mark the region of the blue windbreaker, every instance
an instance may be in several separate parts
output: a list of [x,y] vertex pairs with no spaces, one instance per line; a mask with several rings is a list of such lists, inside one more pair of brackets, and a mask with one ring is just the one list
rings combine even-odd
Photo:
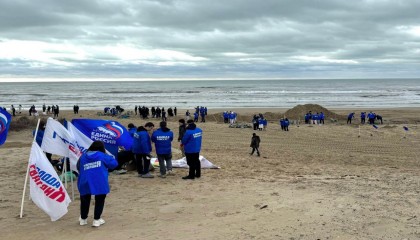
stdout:
[[152,150],[151,141],[148,133],[146,129],[139,131],[134,134],[134,139],[132,148],[132,152],[135,154],[150,154],[151,150]]
[[153,132],[152,136],[151,141],[155,143],[155,147],[157,155],[158,154],[171,154],[171,143],[173,140],[173,133],[170,129],[166,128],[162,129],[163,128],[160,128]]
[[128,131],[131,137],[135,136],[134,135],[137,131],[135,127],[133,128],[129,128]]
[[202,135],[202,131],[199,127],[198,129],[195,124],[189,124],[186,131],[184,136],[183,137],[181,142],[184,146],[185,153],[199,153],[201,149]]
[[79,166],[78,188],[81,195],[93,195],[108,194],[110,191],[108,179],[108,169],[114,169],[119,163],[111,156],[98,151],[88,151],[81,156],[78,164]]

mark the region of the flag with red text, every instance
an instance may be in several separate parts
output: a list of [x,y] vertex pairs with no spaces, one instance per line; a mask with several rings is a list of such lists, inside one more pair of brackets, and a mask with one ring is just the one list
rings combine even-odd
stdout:
[[35,141],[32,145],[29,164],[30,192],[30,195],[33,202],[46,213],[49,215],[52,221],[56,221],[67,213],[67,208],[71,200],[57,174],[53,167],[50,163],[41,149]]

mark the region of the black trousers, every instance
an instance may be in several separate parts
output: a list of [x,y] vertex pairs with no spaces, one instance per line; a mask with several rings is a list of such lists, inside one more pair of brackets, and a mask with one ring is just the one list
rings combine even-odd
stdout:
[[124,164],[130,162],[131,160],[135,160],[134,154],[130,151],[121,151],[120,153],[119,151],[117,156],[118,166],[113,170],[120,170]]
[[[104,195],[95,195],[95,200],[94,219],[96,220],[100,219],[103,211],[105,202],[106,194],[102,194]],[[80,198],[81,201],[80,206],[80,215],[82,219],[87,219],[89,211],[90,203],[91,199],[91,195],[81,195]]]
[[252,150],[251,154],[252,156],[256,149],[256,151],[258,156],[260,156],[260,152],[259,152],[258,148],[253,147]]
[[189,166],[189,175],[187,175],[191,178],[197,178],[201,177],[201,164],[199,158],[199,152],[197,153],[185,153],[188,166]]
[[149,173],[150,163],[150,159],[146,158],[149,156],[146,154],[135,154],[136,163],[137,167],[137,170],[138,174],[145,174]]

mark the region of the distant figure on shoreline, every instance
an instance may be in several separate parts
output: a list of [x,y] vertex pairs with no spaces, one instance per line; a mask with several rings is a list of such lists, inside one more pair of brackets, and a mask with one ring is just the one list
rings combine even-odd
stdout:
[[361,124],[365,124],[366,116],[366,112],[361,112],[360,119],[361,117]]
[[353,112],[349,114],[347,118],[347,124],[351,124],[352,119],[354,118],[354,114],[356,113]]

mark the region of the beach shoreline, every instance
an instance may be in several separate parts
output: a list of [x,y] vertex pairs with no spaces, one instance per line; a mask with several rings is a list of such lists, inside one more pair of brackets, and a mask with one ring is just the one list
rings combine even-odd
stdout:
[[[202,178],[190,182],[180,179],[187,173],[187,169],[175,169],[175,175],[166,178],[142,179],[132,170],[123,175],[110,174],[111,192],[107,198],[103,216],[107,223],[98,229],[78,225],[79,203],[77,188],[75,193],[76,199],[69,205],[69,212],[55,223],[30,201],[25,201],[24,218],[18,219],[24,179],[32,139],[32,128],[9,132],[8,140],[0,149],[0,159],[3,163],[0,173],[0,217],[0,228],[5,239],[31,239],[41,237],[45,239],[191,239],[192,233],[202,239],[383,239],[417,239],[418,200],[420,181],[420,165],[418,161],[420,136],[416,122],[420,116],[418,108],[396,109],[380,112],[385,120],[393,120],[375,129],[368,125],[359,125],[358,119],[351,125],[326,121],[326,125],[291,125],[289,132],[281,131],[276,118],[268,126],[267,131],[254,131],[249,128],[230,128],[225,124],[210,119],[205,123],[196,123],[203,131],[203,142],[201,154],[221,169],[202,170]],[[97,115],[97,111],[90,111],[82,109],[77,116],[71,111],[60,111],[59,119],[88,118],[116,120],[126,127],[130,122],[138,126],[150,121],[157,125],[160,120],[151,118],[144,120],[137,117],[121,118]],[[261,157],[250,156],[250,139],[253,131],[261,137]],[[252,109],[231,109],[244,116],[244,121],[254,114],[268,112],[272,108],[263,108],[256,112]],[[179,115],[168,120],[168,127],[177,135]],[[220,109],[209,109],[209,115],[221,113]],[[410,119],[410,124],[398,123],[398,119]],[[345,114],[352,109],[340,109],[336,113]],[[173,149],[179,149],[178,143],[173,141]],[[174,152],[174,160],[181,157],[178,152]],[[405,133],[402,126],[408,126],[410,131]],[[88,219],[90,224],[92,220],[92,210]],[[166,229],[167,234],[162,235],[162,229]],[[355,109],[357,114],[362,109]],[[279,110],[276,114],[285,113]]]

